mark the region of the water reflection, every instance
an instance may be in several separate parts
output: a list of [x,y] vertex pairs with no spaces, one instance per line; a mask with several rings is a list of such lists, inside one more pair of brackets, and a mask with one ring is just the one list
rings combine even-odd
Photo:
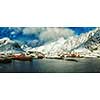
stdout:
[[12,61],[12,63],[6,64],[0,64],[0,72],[34,72],[32,73],[39,72],[49,72],[53,73],[54,71],[54,73],[59,72],[57,73],[61,72],[59,73],[64,72],[78,72],[76,73],[81,72],[100,72],[100,59],[94,58],[78,58],[76,59],[69,59],[65,60],[49,59],[33,59],[33,61],[32,62],[28,61]]

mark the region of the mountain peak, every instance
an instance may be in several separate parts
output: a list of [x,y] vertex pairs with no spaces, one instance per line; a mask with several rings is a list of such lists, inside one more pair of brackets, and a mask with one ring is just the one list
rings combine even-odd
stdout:
[[[53,42],[46,45],[45,45],[35,48],[31,49],[34,51],[38,51],[43,53],[47,55],[48,56],[52,56],[50,55],[55,56],[56,54],[56,56],[62,53],[67,52],[73,51],[77,52],[81,52],[86,53],[86,54],[91,52],[90,48],[96,49],[92,47],[92,46],[96,45],[95,43],[97,43],[97,41],[100,41],[96,39],[99,37],[100,37],[100,28],[97,28],[93,30],[79,36],[72,36],[66,39],[64,39],[64,37],[59,38],[58,40]],[[92,43],[94,42],[94,44]],[[89,47],[91,46],[91,48]]]
[[3,37],[5,38],[0,39],[0,44],[3,44],[11,43],[15,42],[11,40],[7,37]]
[[0,39],[0,52],[5,53],[15,53],[22,52],[23,51],[18,43],[14,41],[9,39],[8,37],[3,37],[5,38]]

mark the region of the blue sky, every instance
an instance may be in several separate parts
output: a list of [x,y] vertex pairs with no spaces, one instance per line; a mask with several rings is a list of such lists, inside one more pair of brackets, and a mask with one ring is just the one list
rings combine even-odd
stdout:
[[70,29],[74,30],[76,34],[80,35],[81,33],[85,33],[90,31],[91,30],[95,29],[95,27],[70,27]]
[[[14,27],[11,29],[10,29],[7,27],[0,27],[0,38],[4,37],[8,37],[13,39],[18,37],[19,39],[20,36],[29,37],[31,39],[35,38],[35,35],[24,35],[21,33],[23,32],[17,29],[19,27]],[[74,32],[75,30],[75,34],[78,34],[79,36],[79,34],[87,32],[94,29],[96,27],[68,27],[68,28],[73,30]],[[13,31],[17,33],[15,34],[10,34],[12,31],[13,33]],[[66,28],[67,28],[67,27],[66,26]]]
[[82,33],[90,32],[88,31],[95,29],[95,27],[68,27],[56,28],[50,27],[52,28],[42,27],[0,27],[0,38],[7,37],[11,38],[9,39],[18,40],[24,42],[28,42],[28,43],[38,45],[42,44],[46,42],[50,42],[51,41],[56,40],[61,37],[67,38],[71,36],[83,34]]

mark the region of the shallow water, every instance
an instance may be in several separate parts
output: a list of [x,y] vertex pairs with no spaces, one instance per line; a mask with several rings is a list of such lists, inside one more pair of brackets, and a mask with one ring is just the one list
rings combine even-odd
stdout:
[[77,73],[94,72],[100,72],[100,59],[96,58],[76,58],[73,60],[67,60],[69,61],[65,60],[49,59],[33,59],[33,61],[32,62],[28,61],[21,61],[13,60],[12,63],[6,64],[0,64],[0,72],[31,72],[36,73],[43,72],[48,73],[46,72],[57,73],[61,73],[66,72],[70,73],[71,72]]

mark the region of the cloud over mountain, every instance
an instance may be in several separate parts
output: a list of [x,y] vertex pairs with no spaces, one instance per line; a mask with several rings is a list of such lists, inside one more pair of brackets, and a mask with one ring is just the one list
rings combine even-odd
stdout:
[[80,35],[82,33],[89,32],[87,31],[94,29],[91,27],[0,27],[0,38],[7,37],[8,37],[13,40],[18,40],[22,42],[29,42],[29,44],[33,45],[38,46],[42,44],[58,40],[60,37],[64,37],[66,39],[71,36]]
[[40,33],[42,34],[39,35],[39,39],[46,42],[51,41],[53,41],[59,39],[61,37],[68,38],[70,36],[76,35],[73,33],[75,32],[70,29],[66,28],[56,28],[58,27],[54,28],[50,27],[52,28],[46,28],[46,30]]
[[23,29],[23,34],[26,35],[30,35],[34,34],[37,35],[38,33],[42,33],[41,32],[46,30],[46,28],[42,27],[27,27]]
[[39,39],[41,41],[47,42],[56,40],[60,38],[60,37],[69,38],[67,37],[71,36],[75,35],[74,31],[72,31],[72,30],[68,28],[54,27],[48,27],[50,28],[46,27],[47,28],[43,27],[26,27],[28,28],[24,28],[23,31],[23,35],[36,35]]

